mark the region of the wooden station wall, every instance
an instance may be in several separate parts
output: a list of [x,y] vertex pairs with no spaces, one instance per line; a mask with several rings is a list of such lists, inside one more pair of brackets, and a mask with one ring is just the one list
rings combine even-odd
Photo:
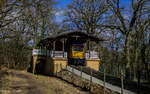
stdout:
[[45,66],[44,70],[45,68],[44,73],[47,75],[53,75],[57,73],[55,72],[60,72],[62,68],[63,69],[66,68],[67,64],[67,59],[63,59],[53,58],[46,58],[46,62]]

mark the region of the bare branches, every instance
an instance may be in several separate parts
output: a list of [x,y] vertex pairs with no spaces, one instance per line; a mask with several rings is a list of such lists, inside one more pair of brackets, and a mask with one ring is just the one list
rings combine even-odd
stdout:
[[133,9],[135,9],[133,11],[133,15],[131,21],[129,25],[129,32],[132,32],[134,24],[135,24],[137,17],[138,13],[140,10],[139,11],[140,7],[142,7],[143,4],[145,0],[139,0],[136,5],[135,5]]
[[[140,33],[138,32],[144,32],[144,29],[147,28],[148,25],[150,20],[148,19],[150,18],[146,16],[148,16],[150,12],[143,12],[148,9],[144,9],[147,3],[150,2],[150,1],[146,0],[136,0],[138,1],[132,0],[131,2],[132,6],[131,10],[132,10],[129,15],[130,15],[130,17],[128,23],[124,17],[125,14],[124,13],[126,10],[121,11],[120,7],[120,3],[119,0],[107,0],[108,6],[109,4],[110,9],[114,14],[116,16],[116,20],[118,19],[120,22],[119,26],[118,24],[117,21],[113,24],[117,24],[118,25],[111,25],[107,24],[105,27],[110,29],[113,30],[115,29],[121,31],[122,33],[125,37],[124,55],[126,59],[125,58],[126,62],[126,68],[129,68],[130,66],[131,61],[130,50],[131,45],[130,43],[132,39],[134,40],[131,36],[133,33],[138,34]],[[136,52],[137,50],[139,48],[136,48]],[[137,37],[134,39],[137,40]],[[138,61],[136,60],[135,60],[136,62]],[[137,56],[137,51],[136,54]]]
[[99,25],[100,27],[108,29],[106,28],[108,28],[112,30],[119,30],[123,35],[124,33],[124,32],[121,28],[120,26],[110,25]]
[[66,12],[67,20],[64,21],[66,22],[70,22],[68,21],[72,22],[73,25],[74,23],[77,28],[78,29],[87,31],[89,33],[94,33],[95,31],[98,27],[98,26],[101,22],[103,13],[105,13],[107,11],[107,7],[105,5],[105,1],[101,0],[100,1],[98,0],[74,0],[74,2],[68,6],[69,10]]
[[117,0],[117,7],[115,7],[115,3],[114,5],[110,0],[107,0],[108,5],[110,6],[112,11],[113,11],[120,21],[123,29],[124,29],[124,32],[122,33],[126,33],[128,30],[125,23],[125,20],[122,15],[120,9],[119,4],[120,4],[119,0]]
[[40,37],[42,34],[45,38],[45,34],[48,30],[49,33],[51,27],[49,27],[51,22],[52,22],[54,14],[53,1],[54,0],[2,0],[3,1],[7,1],[3,7],[1,7],[1,0],[0,2],[0,53],[1,51],[0,58],[0,62],[4,57],[3,64],[8,64],[12,66],[10,67],[21,66],[19,65],[26,67],[27,63],[29,63],[30,58],[27,56],[30,56],[31,51],[28,48],[32,49],[33,43],[33,42],[37,43],[32,40],[36,40],[40,39]]
[[23,9],[24,8],[20,2],[16,1],[9,1],[11,2],[6,2],[5,6],[1,8],[3,9],[0,10],[0,25],[1,23],[0,28],[7,26],[8,25],[10,25],[8,24],[15,22],[13,21],[17,21],[15,20],[21,16],[21,12]]

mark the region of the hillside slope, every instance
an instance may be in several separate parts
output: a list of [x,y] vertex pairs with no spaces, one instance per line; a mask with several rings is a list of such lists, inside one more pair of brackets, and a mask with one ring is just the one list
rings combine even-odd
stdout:
[[[5,80],[7,77],[7,81],[5,81],[5,83],[3,79],[3,85],[4,84],[2,89],[0,93],[5,94],[21,94],[19,93],[24,94],[90,94],[87,92],[83,91],[79,88],[77,88],[72,85],[57,78],[53,77],[44,76],[38,75],[39,76],[33,75],[24,71],[12,70],[8,70],[10,71],[6,71],[8,72],[6,73],[10,75],[5,76]],[[6,84],[7,83],[9,84]]]

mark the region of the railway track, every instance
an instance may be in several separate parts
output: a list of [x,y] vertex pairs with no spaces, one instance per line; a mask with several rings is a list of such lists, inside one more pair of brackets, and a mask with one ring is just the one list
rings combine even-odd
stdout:
[[[119,83],[121,83],[119,78],[116,78],[108,76],[107,75],[106,79],[107,77],[105,85],[106,87],[107,88],[111,90],[116,92],[121,93],[121,87],[120,89],[121,84]],[[104,86],[104,83],[103,78],[104,78],[102,73],[92,70],[92,81],[94,83],[96,83],[102,86]],[[78,75],[76,76],[80,76],[81,74],[81,70],[80,72],[81,68],[81,67],[75,66],[67,66],[66,69],[67,71],[72,72],[73,70],[73,74]],[[90,70],[91,71],[89,68],[82,67],[82,69],[83,73],[82,71],[82,78],[89,80],[91,79],[90,72],[91,74]],[[123,94],[137,94],[135,92],[137,91],[132,92],[134,91],[130,90],[127,89],[131,87],[126,88],[128,87],[126,87],[123,92],[125,93]]]

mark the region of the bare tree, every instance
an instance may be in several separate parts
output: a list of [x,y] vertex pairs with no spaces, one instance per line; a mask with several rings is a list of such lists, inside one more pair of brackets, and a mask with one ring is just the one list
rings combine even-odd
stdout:
[[[132,3],[132,6],[130,10],[133,10],[131,11],[130,11],[129,18],[126,18],[124,14],[124,12],[126,12],[123,7],[120,6],[120,0],[107,0],[107,3],[110,8],[110,9],[112,16],[110,16],[111,20],[109,18],[109,24],[105,24],[102,26],[106,26],[104,27],[111,29],[116,29],[122,33],[125,37],[124,51],[124,55],[126,59],[125,58],[126,66],[126,67],[128,70],[131,64],[130,55],[130,47],[131,33],[135,31],[136,32],[137,32],[137,28],[134,26],[138,25],[137,20],[138,22],[139,18],[141,18],[144,16],[140,16],[141,10],[144,10],[144,8],[149,1],[147,0],[140,0],[136,1],[132,0],[131,5]],[[146,17],[148,18],[143,19],[144,21],[142,24],[141,29],[145,27],[145,23],[146,25],[149,21],[149,16]],[[146,13],[142,14],[142,15],[146,15],[144,14]]]
[[[45,33],[48,33],[51,29],[51,23],[53,23],[54,15],[54,10],[55,10],[53,6],[54,4],[53,0],[33,0],[28,3],[32,4],[30,6],[32,7],[27,7],[24,11],[25,18],[26,22],[30,27],[33,32],[30,33],[32,34],[34,38],[33,37],[34,41],[34,47],[36,47],[36,45],[39,40],[40,39],[45,37]],[[29,14],[26,14],[27,13]]]
[[0,2],[0,4],[4,4],[2,5],[4,6],[0,7],[0,43],[0,53],[1,51],[0,58],[0,63],[3,63],[0,65],[4,65],[6,66],[15,68],[17,66],[21,66],[25,68],[30,59],[33,41],[34,39],[34,43],[36,46],[36,44],[40,38],[40,37],[43,38],[45,37],[45,33],[49,33],[51,29],[50,24],[54,23],[53,22],[54,16],[54,4],[53,0],[1,0],[7,2]]
[[101,24],[103,20],[102,17],[103,19],[103,14],[105,13],[107,9],[106,4],[104,0],[73,0],[73,2],[69,5],[68,6],[68,10],[65,14],[65,15],[67,18],[63,21],[69,23],[75,27],[72,28],[76,27],[76,29],[85,31],[89,33],[93,34],[97,31],[99,30],[99,24]]

